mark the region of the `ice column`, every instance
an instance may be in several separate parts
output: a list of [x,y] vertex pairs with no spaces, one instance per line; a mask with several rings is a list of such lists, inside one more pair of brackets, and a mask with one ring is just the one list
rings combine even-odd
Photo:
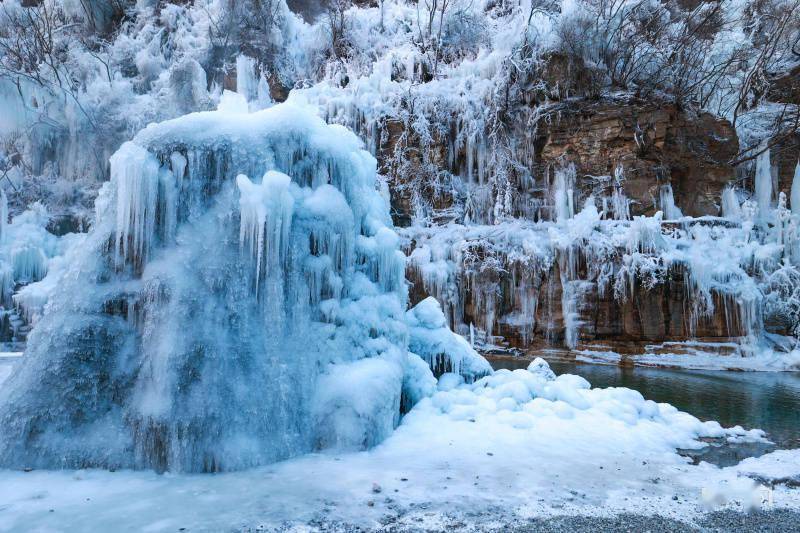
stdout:
[[[0,243],[4,239],[6,234],[8,221],[8,207],[7,198],[5,192],[0,188]],[[797,182],[797,177],[795,179]]]
[[730,220],[737,221],[742,221],[742,210],[734,187],[728,186],[723,190],[721,199],[722,207],[722,216]]
[[256,99],[258,95],[258,85],[259,81],[256,72],[255,59],[244,55],[239,55],[236,60],[237,92],[245,97],[249,101]]
[[799,159],[795,169],[791,190],[790,206],[792,214],[800,216],[800,161]]
[[563,169],[556,170],[555,174],[554,205],[554,213],[557,221],[561,222],[571,218],[574,214],[573,191],[575,176],[575,168],[573,164]]
[[675,220],[683,217],[681,210],[675,205],[673,190],[671,184],[667,184],[660,187],[660,200],[661,208],[667,220]]
[[756,198],[759,210],[759,218],[763,220],[767,217],[770,212],[772,193],[772,180],[770,164],[770,152],[767,148],[757,159],[756,166],[755,186]]

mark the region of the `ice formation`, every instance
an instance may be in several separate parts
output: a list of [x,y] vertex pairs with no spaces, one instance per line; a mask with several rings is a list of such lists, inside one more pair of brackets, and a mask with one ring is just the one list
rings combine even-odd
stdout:
[[770,160],[770,150],[764,147],[762,152],[758,157],[756,161],[755,180],[755,194],[757,203],[759,210],[759,217],[766,220],[771,210],[772,203],[773,189]]
[[675,203],[673,190],[671,184],[667,184],[660,187],[660,199],[661,209],[664,215],[667,220],[676,220],[682,218],[683,215],[681,211],[676,205]]
[[409,328],[409,350],[426,361],[436,377],[446,373],[454,373],[463,377],[468,383],[493,372],[487,361],[476,352],[464,338],[450,331],[439,303],[434,297],[428,297],[409,310],[406,315]]
[[[597,309],[597,295],[611,294],[618,303],[634,298],[639,289],[651,290],[678,279],[687,296],[685,335],[691,339],[699,324],[720,312],[723,316],[728,338],[741,338],[744,346],[757,340],[763,329],[765,296],[771,295],[775,306],[780,306],[774,293],[775,275],[785,260],[792,261],[791,248],[775,240],[774,234],[761,232],[742,216],[734,224],[718,218],[683,219],[679,222],[665,221],[661,212],[652,217],[636,217],[632,220],[603,219],[592,197],[574,217],[556,222],[511,221],[493,226],[453,224],[436,228],[411,227],[401,230],[409,253],[409,277],[443,304],[449,326],[465,335],[473,325],[480,330],[484,341],[491,344],[495,335],[518,336],[526,342],[536,336],[557,341],[571,348],[581,343],[584,328],[592,327],[580,318]],[[728,213],[739,207],[733,189],[727,189],[724,200]],[[560,297],[560,312],[541,307],[550,305]],[[786,232],[786,238],[796,242],[792,232]],[[793,304],[786,302],[785,311]]]
[[[57,284],[63,270],[64,260],[63,256],[70,247],[82,238],[78,235],[71,233],[58,238],[46,229],[51,217],[42,204],[36,203],[29,209],[17,215],[8,223],[2,224],[0,231],[0,343],[8,343],[15,346],[23,343],[31,326],[35,324],[42,312],[50,291]],[[4,194],[0,199],[0,215],[5,220],[8,215]]]
[[795,170],[790,192],[790,204],[793,215],[800,216],[800,160],[798,160]]
[[[375,188],[375,162],[352,133],[324,122],[306,108],[287,103],[251,114],[234,110],[197,113],[146,128],[111,157],[112,178],[98,197],[96,223],[79,249],[72,254],[29,341],[26,357],[0,392],[0,463],[6,466],[142,468],[181,471],[217,471],[244,468],[325,447],[363,448],[382,441],[399,421],[401,396],[409,403],[431,393],[431,378],[406,351],[404,259],[391,225],[387,205]],[[32,255],[26,255],[26,274],[41,276]]]

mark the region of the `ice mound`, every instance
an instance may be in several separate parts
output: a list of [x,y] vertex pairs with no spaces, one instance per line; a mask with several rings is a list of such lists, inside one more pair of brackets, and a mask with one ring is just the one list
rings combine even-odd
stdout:
[[493,372],[487,361],[475,351],[465,339],[449,330],[443,311],[438,301],[432,297],[427,297],[406,313],[406,320],[409,326],[409,350],[424,359],[433,371],[434,375],[438,377],[446,373],[453,373],[462,376],[468,383]]
[[[676,448],[697,448],[705,446],[698,438],[735,438],[741,440],[763,440],[765,434],[760,430],[745,430],[740,427],[724,428],[716,421],[703,421],[670,405],[647,400],[637,391],[625,388],[591,388],[590,383],[580,376],[568,374],[555,375],[544,360],[536,358],[527,369],[510,370],[501,369],[472,383],[440,390],[431,397],[420,402],[405,420],[400,431],[387,444],[395,442],[411,428],[428,423],[442,428],[455,422],[468,421],[475,424],[487,434],[532,430],[538,434],[550,434],[556,426],[560,428],[555,434],[568,428],[570,432],[596,433],[607,440],[613,440],[618,435],[625,435],[626,439],[642,438],[664,451],[674,452]],[[552,440],[567,449],[570,444],[561,437]],[[585,436],[579,440],[593,441]],[[619,452],[610,448],[611,455]]]
[[29,341],[27,354],[0,392],[0,464],[12,467],[58,468],[113,467],[197,472],[240,469],[330,446],[361,448],[380,442],[398,424],[402,390],[411,391],[415,400],[425,393],[429,377],[409,361],[406,351],[404,256],[398,249],[386,203],[375,189],[375,159],[362,149],[359,139],[341,126],[330,126],[302,106],[287,104],[250,114],[239,108],[192,114],[146,128],[111,157],[111,181],[104,186],[97,201],[96,225],[68,262]]

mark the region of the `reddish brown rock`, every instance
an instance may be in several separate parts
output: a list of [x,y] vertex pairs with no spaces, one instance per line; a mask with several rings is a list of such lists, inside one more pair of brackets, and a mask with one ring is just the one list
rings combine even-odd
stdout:
[[659,187],[666,184],[672,184],[676,203],[686,215],[719,215],[719,199],[722,190],[735,173],[730,163],[738,153],[738,139],[730,123],[705,113],[693,115],[679,109],[673,104],[660,104],[627,98],[622,100],[607,100],[560,105],[551,122],[540,129],[541,136],[535,144],[540,147],[536,158],[539,163],[538,174],[542,175],[555,167],[571,163],[576,165],[579,184],[583,194],[598,193],[598,182],[588,176],[613,176],[618,165],[623,166],[625,178],[623,186],[626,195],[634,202],[631,206],[631,214],[652,214],[658,209]]

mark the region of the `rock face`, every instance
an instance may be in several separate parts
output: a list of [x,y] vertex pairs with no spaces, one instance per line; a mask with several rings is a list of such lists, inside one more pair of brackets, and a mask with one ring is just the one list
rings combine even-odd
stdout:
[[796,66],[788,72],[774,78],[767,94],[768,99],[773,102],[790,103],[796,104],[800,102],[800,66]]
[[[629,200],[630,215],[652,214],[661,209],[660,200],[663,187],[671,184],[676,206],[688,216],[716,215],[720,213],[719,197],[726,184],[736,176],[731,163],[738,151],[738,138],[730,123],[707,114],[692,114],[670,104],[626,98],[583,99],[565,100],[543,108],[535,127],[528,126],[531,109],[520,110],[519,116],[510,117],[516,161],[525,162],[525,171],[513,174],[516,202],[513,214],[517,217],[548,220],[554,218],[552,207],[552,187],[555,171],[574,165],[576,205],[590,195],[611,196],[612,189],[620,187]],[[397,120],[386,120],[376,137],[383,140],[376,149],[383,173],[388,176],[395,225],[408,226],[423,202],[434,220],[458,218],[466,212],[464,188],[481,180],[472,175],[488,176],[493,173],[490,155],[469,156],[460,144],[456,126],[432,131],[424,142],[412,128]],[[494,202],[493,191],[489,190],[482,206],[474,191],[469,201],[478,203],[476,208],[487,222]]]
[[[454,246],[446,282],[414,264],[413,249],[420,244],[410,228],[408,252],[413,254],[407,271],[412,305],[432,294],[442,302],[452,327],[467,335],[469,323],[509,346],[526,349],[538,345],[576,348],[589,345],[611,347],[618,352],[642,353],[646,345],[701,338],[713,343],[727,343],[751,332],[752,324],[736,301],[714,293],[711,312],[696,309],[688,279],[680,265],[669,266],[666,278],[646,287],[639,279],[630,285],[624,298],[599,282],[594,262],[604,262],[615,277],[623,267],[625,247],[599,259],[580,251],[556,250],[547,261],[519,262],[511,257],[527,245],[524,239],[510,246],[501,236],[487,234],[473,240],[465,233],[463,244]],[[692,114],[673,105],[627,97],[595,99],[569,97],[582,92],[580,86],[553,89],[554,94],[531,94],[531,105],[549,97],[561,100],[543,107],[535,128],[525,126],[529,117],[524,110],[511,119],[517,161],[527,161],[527,180],[520,171],[513,175],[516,201],[512,216],[527,222],[556,220],[556,183],[568,168],[573,209],[576,213],[589,197],[610,202],[614,194],[624,194],[625,218],[664,212],[664,217],[719,215],[722,190],[736,175],[731,163],[738,151],[738,138],[730,123],[707,114]],[[393,218],[399,226],[409,226],[421,204],[429,210],[426,214],[435,224],[450,221],[490,224],[500,222],[491,217],[497,186],[487,185],[492,172],[489,155],[470,162],[457,137],[457,127],[435,130],[425,139],[401,121],[386,121],[377,137],[383,139],[376,150],[384,174],[389,176]],[[467,202],[475,202],[478,216],[468,217]],[[488,201],[480,205],[479,191],[488,189]],[[601,218],[615,217],[603,204]],[[670,192],[673,201],[664,201],[665,189]],[[561,70],[572,67],[549,61]],[[435,265],[441,258],[424,259]]]
[[723,188],[735,174],[730,162],[739,150],[737,136],[731,125],[708,114],[692,115],[680,110],[673,104],[661,104],[628,99],[624,100],[604,100],[573,105],[566,103],[560,106],[552,121],[542,129],[536,140],[539,174],[544,174],[548,169],[567,162],[575,164],[580,188],[586,195],[604,185],[591,177],[613,176],[616,168],[622,166],[625,178],[622,188],[631,201],[631,215],[652,214],[659,209],[660,186],[671,184],[677,205],[686,216],[719,215],[718,201]]
[[[731,344],[752,332],[753,326],[740,302],[729,296],[712,292],[713,309],[709,314],[695,307],[698,297],[687,283],[686,271],[680,265],[670,268],[663,282],[650,287],[637,278],[627,290],[628,294],[622,298],[596,278],[589,266],[592,259],[579,253],[570,257],[565,252],[557,252],[550,266],[516,264],[506,256],[502,270],[463,268],[453,276],[455,289],[440,291],[426,282],[412,260],[407,275],[412,284],[410,295],[412,304],[426,297],[430,291],[447,303],[452,327],[468,333],[463,324],[473,324],[482,331],[489,332],[493,343],[523,350],[538,347],[609,350],[621,353],[643,353],[650,345],[695,340],[718,345]],[[609,257],[609,267],[619,270],[622,257]],[[568,261],[575,265],[574,271],[569,273]]]

